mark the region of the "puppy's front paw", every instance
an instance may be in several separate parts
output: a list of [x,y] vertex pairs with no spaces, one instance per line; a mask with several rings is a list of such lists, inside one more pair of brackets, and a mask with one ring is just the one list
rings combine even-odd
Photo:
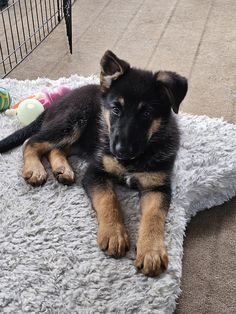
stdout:
[[43,166],[43,165],[38,164],[37,167],[24,167],[22,174],[24,179],[26,180],[26,182],[33,186],[39,186],[45,183],[47,179],[47,174]]
[[120,257],[124,256],[130,245],[129,240],[129,239],[125,226],[122,224],[117,223],[111,224],[105,224],[101,223],[99,226],[97,238],[98,244],[101,250],[106,251],[106,249],[109,255],[117,258]]
[[155,246],[151,247],[140,245],[137,246],[137,255],[135,263],[135,266],[142,271],[143,274],[150,276],[156,276],[160,274],[161,272],[166,270],[168,266],[168,256],[167,251],[164,245],[163,243],[163,245]]

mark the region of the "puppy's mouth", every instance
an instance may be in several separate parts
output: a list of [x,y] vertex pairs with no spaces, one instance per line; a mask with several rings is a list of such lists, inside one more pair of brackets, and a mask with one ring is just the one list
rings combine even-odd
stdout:
[[123,157],[115,155],[114,155],[117,160],[122,161],[129,161],[133,160],[137,158],[137,156],[132,156],[126,157],[128,156],[121,156]]
[[143,153],[145,151],[141,151],[135,154],[129,155],[128,154],[126,155],[124,154],[120,155],[114,152],[113,151],[113,155],[118,161],[129,162],[137,160]]

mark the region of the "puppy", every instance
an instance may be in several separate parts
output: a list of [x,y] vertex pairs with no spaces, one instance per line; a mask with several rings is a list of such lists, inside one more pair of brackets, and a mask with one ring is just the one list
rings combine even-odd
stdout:
[[142,215],[137,244],[137,254],[135,264],[145,275],[155,276],[168,267],[168,256],[164,241],[164,230],[165,220],[171,200],[171,174],[179,145],[179,132],[173,112],[178,113],[179,107],[187,92],[187,79],[173,72],[160,71],[155,73],[133,68],[125,61],[120,59],[110,51],[106,51],[101,60],[100,85],[88,85],[74,90],[64,96],[59,98],[32,123],[16,132],[0,142],[0,152],[2,153],[24,143],[23,152],[24,163],[23,170],[23,176],[28,183],[34,186],[42,185],[47,180],[47,173],[41,161],[42,156],[47,156],[56,179],[60,182],[66,184],[72,184],[75,180],[75,175],[67,159],[68,155],[76,153],[87,161],[87,170],[83,180],[83,185],[97,214],[98,226],[97,238],[99,247],[110,255],[116,257],[122,257],[129,248],[129,238],[120,209],[120,205],[114,190],[114,183],[119,182],[139,190]]

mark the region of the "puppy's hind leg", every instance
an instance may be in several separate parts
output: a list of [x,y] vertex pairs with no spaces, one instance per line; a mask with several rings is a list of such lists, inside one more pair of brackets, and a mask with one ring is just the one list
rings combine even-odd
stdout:
[[67,185],[73,184],[75,181],[75,175],[66,157],[66,154],[60,149],[55,148],[50,151],[48,155],[48,159],[52,168],[53,173],[58,182]]
[[[53,165],[55,171],[58,167],[58,162],[56,162],[56,159],[61,161],[64,165],[67,164],[67,169],[69,168],[65,156],[61,153],[60,155],[58,150],[70,146],[79,139],[81,132],[82,128],[79,123],[71,119],[70,115],[64,117],[63,124],[60,119],[56,116],[54,120],[46,121],[42,126],[41,130],[36,134],[31,137],[25,145],[24,150],[24,159],[23,176],[28,183],[34,186],[42,185],[47,179],[47,174],[41,162],[42,156],[47,154],[54,149],[58,149],[50,155],[50,160]],[[68,181],[72,181],[72,178],[66,180]],[[59,154],[60,158],[58,159]]]
[[42,156],[47,153],[51,148],[52,150],[52,146],[50,143],[46,142],[35,142],[31,139],[29,139],[25,144],[23,150],[23,156],[24,162],[22,174],[27,183],[31,184],[33,186],[39,186],[45,183],[47,179],[47,173],[41,161]]

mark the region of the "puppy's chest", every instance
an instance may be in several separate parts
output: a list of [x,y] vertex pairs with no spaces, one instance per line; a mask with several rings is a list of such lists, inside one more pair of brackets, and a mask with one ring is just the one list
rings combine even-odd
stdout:
[[153,172],[147,171],[141,171],[136,167],[132,165],[126,166],[122,165],[117,159],[110,155],[104,155],[102,161],[104,170],[108,173],[114,176],[121,182],[127,185],[132,188],[141,189],[148,189],[160,186],[165,184],[164,183],[167,178],[167,173],[163,171],[157,171]]

